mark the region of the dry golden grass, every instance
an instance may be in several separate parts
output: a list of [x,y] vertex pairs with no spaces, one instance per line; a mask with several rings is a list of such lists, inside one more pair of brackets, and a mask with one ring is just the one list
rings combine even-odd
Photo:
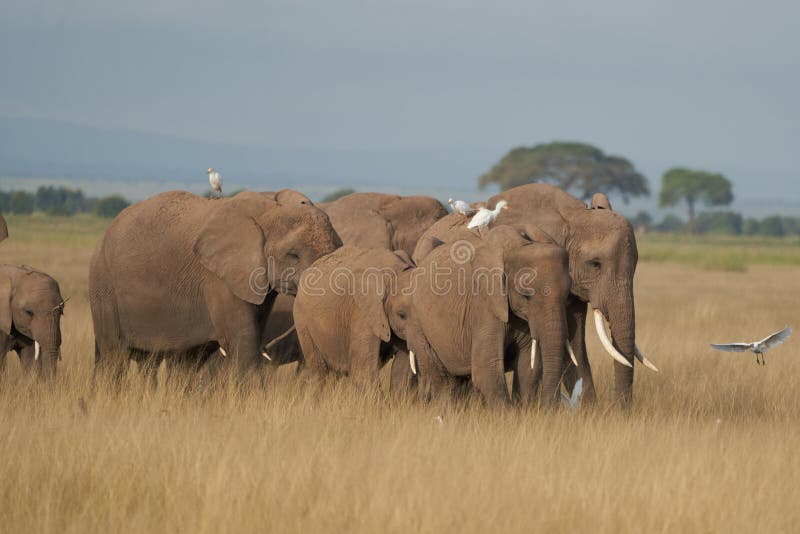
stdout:
[[[767,356],[767,367],[756,367],[754,357],[710,351],[708,342],[755,338],[797,321],[800,296],[800,266],[750,266],[746,272],[716,272],[679,265],[642,263],[636,280],[640,345],[663,370],[658,374],[637,370],[634,410],[626,414],[611,406],[611,365],[592,335],[590,349],[601,400],[596,408],[575,413],[494,412],[474,402],[462,407],[381,401],[353,391],[344,380],[315,395],[295,382],[291,369],[282,370],[266,391],[185,393],[163,386],[153,393],[135,384],[123,394],[91,393],[92,331],[86,296],[87,264],[100,224],[57,230],[42,223],[43,237],[23,227],[25,219],[9,220],[12,238],[0,246],[3,262],[26,262],[54,274],[70,299],[64,323],[64,360],[57,383],[44,387],[25,381],[11,353],[8,378],[0,386],[0,531],[9,532],[275,531],[280,532],[359,531],[537,531],[629,532],[792,531],[800,524],[800,397],[796,385],[800,370],[798,335]],[[86,413],[78,406],[81,396],[86,400]]]

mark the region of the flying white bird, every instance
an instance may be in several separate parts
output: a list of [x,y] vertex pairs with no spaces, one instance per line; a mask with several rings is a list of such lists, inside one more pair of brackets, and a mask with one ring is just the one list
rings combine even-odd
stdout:
[[750,343],[711,344],[711,347],[718,350],[730,352],[740,352],[751,351],[756,354],[756,362],[762,365],[765,365],[764,353],[768,350],[779,345],[789,338],[792,332],[792,327],[787,327],[782,330],[774,333],[761,340]]
[[486,208],[480,208],[477,213],[472,218],[466,228],[473,229],[477,228],[479,234],[482,238],[482,230],[486,229],[491,223],[495,221],[502,209],[508,208],[506,200],[500,200],[493,211]]
[[569,409],[574,410],[580,407],[580,403],[582,394],[583,379],[579,378],[574,385],[571,396],[568,397],[562,390],[561,393],[561,400],[563,405]]
[[222,195],[222,190],[223,180],[219,173],[214,168],[210,167],[206,170],[209,177],[209,182],[213,190],[217,192],[217,198],[220,198]]
[[470,215],[475,213],[475,209],[470,206],[467,202],[460,200],[455,200],[449,197],[448,203],[454,212],[464,215]]

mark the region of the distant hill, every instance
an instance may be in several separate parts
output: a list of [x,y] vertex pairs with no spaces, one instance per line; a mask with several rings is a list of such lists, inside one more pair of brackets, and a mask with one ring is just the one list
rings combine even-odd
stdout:
[[419,185],[430,185],[431,181],[474,189],[477,175],[492,164],[497,155],[494,151],[469,148],[373,150],[327,150],[311,148],[290,148],[218,144],[121,129],[108,129],[84,126],[62,121],[20,118],[0,118],[0,176],[59,178],[175,180],[196,180],[209,165],[219,168],[225,177],[234,177],[238,183],[294,183],[333,185],[360,183]]

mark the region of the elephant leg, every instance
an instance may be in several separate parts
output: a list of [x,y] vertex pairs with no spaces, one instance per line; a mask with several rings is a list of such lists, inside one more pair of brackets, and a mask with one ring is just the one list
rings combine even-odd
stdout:
[[312,377],[319,380],[323,379],[327,374],[328,370],[324,355],[319,349],[308,331],[302,326],[296,324],[296,332],[303,356],[302,364],[297,371],[308,377]]
[[565,362],[564,383],[568,391],[571,392],[578,378],[583,379],[583,386],[582,403],[587,404],[596,402],[596,393],[590,364],[588,358],[586,347],[585,331],[587,315],[587,303],[572,297],[569,301],[567,308],[568,334],[569,342],[578,363],[577,369],[571,360]]
[[152,354],[145,357],[139,361],[139,365],[140,373],[149,387],[153,391],[157,390],[158,380],[158,370],[162,361],[164,360],[163,355],[159,353],[157,354]]
[[94,388],[98,387],[98,380],[103,380],[113,389],[118,391],[121,387],[127,371],[131,354],[130,350],[121,346],[117,343],[105,343],[96,338],[95,343],[95,363],[92,382]]
[[349,346],[349,375],[356,385],[363,388],[375,388],[379,381],[379,374],[381,366],[380,354],[381,340],[373,334],[366,324],[352,329]]
[[0,332],[0,380],[4,380],[6,372],[7,353],[9,349],[10,342],[10,338],[7,334]]

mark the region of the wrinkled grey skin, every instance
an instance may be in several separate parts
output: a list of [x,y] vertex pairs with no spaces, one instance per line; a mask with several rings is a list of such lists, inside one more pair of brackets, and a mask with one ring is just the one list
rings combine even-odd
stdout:
[[176,191],[161,194],[123,210],[113,222],[97,246],[90,265],[89,292],[96,343],[96,372],[108,374],[113,383],[120,383],[130,357],[153,369],[162,356],[185,358],[194,362],[201,361],[221,346],[241,376],[261,360],[260,345],[264,323],[277,293],[294,294],[303,271],[316,260],[339,247],[341,242],[325,213],[311,205],[278,202],[261,193],[244,192],[231,198],[208,200],[186,192]]
[[[316,204],[328,214],[334,227],[345,245],[367,248],[381,248],[389,250],[403,250],[410,256],[413,252],[420,236],[433,224],[448,213],[438,200],[425,196],[403,196],[363,192],[347,195],[333,202]],[[278,365],[298,361],[302,355],[296,336],[290,330],[293,323],[292,314],[294,298],[290,296],[278,295],[263,334],[264,351],[270,356],[269,364]]]
[[[459,377],[471,377],[473,384],[490,404],[505,404],[509,401],[504,374],[506,370],[515,370],[514,397],[525,403],[533,402],[541,382],[542,401],[549,406],[557,403],[564,362],[565,343],[567,333],[566,304],[570,289],[567,255],[563,248],[549,243],[532,241],[530,234],[544,235],[533,227],[524,232],[509,226],[496,226],[482,239],[461,227],[451,231],[449,244],[443,244],[431,250],[419,264],[418,271],[425,273],[412,297],[412,306],[408,330],[408,347],[415,352],[422,397],[428,397],[456,387]],[[531,368],[531,339],[536,339],[539,348],[535,368]]]
[[[627,219],[612,210],[606,195],[596,194],[589,209],[580,201],[556,188],[542,184],[532,184],[509,190],[490,199],[489,204],[492,208],[502,198],[520,209],[505,210],[498,218],[498,224],[511,223],[531,223],[540,227],[568,250],[574,300],[570,308],[570,341],[578,361],[578,376],[583,379],[585,401],[593,401],[596,395],[585,345],[585,326],[588,306],[601,311],[608,321],[614,346],[633,365],[634,360],[635,334],[634,276],[638,260],[638,250],[634,231]],[[616,397],[624,405],[632,401],[634,369],[614,362]],[[541,211],[542,204],[556,207],[551,213]]]
[[294,315],[297,337],[302,348],[305,371],[319,377],[331,372],[348,375],[359,386],[377,386],[380,368],[396,353],[401,353],[407,358],[405,339],[407,319],[409,315],[411,294],[406,290],[414,267],[405,251],[391,251],[384,249],[362,249],[357,247],[345,246],[317,261],[302,279],[300,290],[295,300]]
[[[48,275],[29,266],[0,265],[0,376],[5,371],[7,352],[12,350],[16,351],[25,370],[29,372],[36,372],[43,379],[47,380],[55,376],[60,355],[61,336],[60,321],[64,306],[58,283]],[[35,360],[34,342],[40,343],[40,356]]]
[[[507,200],[509,209],[502,210],[494,224],[506,224],[517,226],[532,224],[543,230],[568,252],[573,297],[568,305],[568,314],[570,343],[578,361],[577,375],[568,367],[567,384],[570,388],[577,377],[583,378],[584,401],[595,401],[596,394],[585,345],[585,328],[588,305],[601,310],[609,322],[614,346],[632,363],[634,359],[635,333],[635,312],[633,292],[633,281],[638,258],[638,251],[633,228],[625,218],[613,211],[606,195],[596,194],[588,208],[584,203],[558,188],[545,184],[528,184],[511,189],[492,197],[486,205],[491,209],[501,200]],[[631,402],[633,388],[633,368],[614,362],[616,396],[624,405]],[[466,217],[450,214],[430,228],[420,240],[418,251],[430,246],[431,241],[454,225],[465,223]]]

